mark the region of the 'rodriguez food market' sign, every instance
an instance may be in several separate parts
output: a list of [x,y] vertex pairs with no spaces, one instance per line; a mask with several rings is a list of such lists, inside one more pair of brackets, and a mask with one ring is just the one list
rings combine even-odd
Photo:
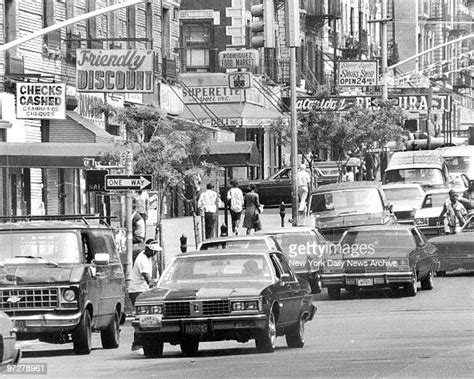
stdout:
[[77,60],[76,64],[77,70],[77,91],[82,92],[128,92],[153,93],[153,51],[149,50],[119,50],[79,49],[77,52]]
[[17,119],[66,119],[66,108],[65,104],[66,92],[66,85],[63,83],[17,83],[16,89],[17,99]]

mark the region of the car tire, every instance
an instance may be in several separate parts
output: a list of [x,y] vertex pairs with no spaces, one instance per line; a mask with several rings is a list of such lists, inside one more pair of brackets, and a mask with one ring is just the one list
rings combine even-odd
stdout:
[[273,352],[275,348],[276,332],[276,320],[275,313],[272,309],[269,314],[266,326],[263,330],[258,330],[255,338],[256,346],[258,351],[264,353],[269,353]]
[[80,322],[76,329],[72,332],[73,347],[75,354],[82,355],[90,354],[92,347],[91,348],[92,342],[92,333],[91,318],[90,313],[88,309],[86,309],[83,314]]
[[430,271],[428,275],[425,278],[421,279],[421,286],[423,290],[432,290],[433,288],[433,272]]
[[197,338],[187,338],[180,343],[181,350],[184,356],[194,356],[197,354],[199,347],[199,339]]
[[148,358],[159,358],[162,356],[164,343],[162,339],[157,337],[158,336],[149,336],[147,340],[143,341],[142,345],[144,353],[144,355]]
[[405,295],[409,297],[413,297],[416,296],[417,292],[417,279],[415,274],[414,280],[410,283],[405,285]]
[[329,286],[327,289],[329,298],[333,300],[339,300],[340,298],[341,292],[341,288],[336,286]]
[[302,314],[301,316],[300,314],[298,322],[290,329],[290,331],[285,335],[288,347],[293,348],[302,348],[305,343],[305,320]]
[[119,347],[120,341],[120,325],[119,327],[120,317],[117,311],[115,314],[113,320],[105,330],[101,330],[101,341],[103,349],[114,349]]

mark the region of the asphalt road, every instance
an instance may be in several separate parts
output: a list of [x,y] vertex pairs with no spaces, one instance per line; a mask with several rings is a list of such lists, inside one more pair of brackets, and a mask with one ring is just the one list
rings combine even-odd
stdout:
[[165,344],[164,357],[159,359],[146,359],[141,350],[131,352],[132,332],[130,320],[122,327],[121,346],[115,350],[102,350],[100,343],[100,335],[93,334],[93,352],[87,356],[75,356],[72,350],[72,344],[54,345],[32,341],[20,342],[23,349],[22,364],[47,363],[48,377],[158,377],[162,378],[177,377],[183,378],[206,377],[342,377],[472,377],[474,365],[474,273],[451,275],[435,279],[435,288],[431,291],[419,291],[415,298],[393,297],[388,293],[364,293],[354,299],[347,297],[344,292],[341,301],[329,300],[326,293],[314,296],[318,311],[314,320],[306,325],[306,345],[301,349],[288,349],[284,337],[277,338],[277,350],[271,354],[257,354],[253,340],[243,345],[233,341],[206,343],[201,344],[198,355],[192,358],[182,357],[179,347]]

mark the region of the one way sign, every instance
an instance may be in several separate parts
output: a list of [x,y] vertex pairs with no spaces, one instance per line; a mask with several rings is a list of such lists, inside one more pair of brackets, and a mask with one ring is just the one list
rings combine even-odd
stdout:
[[105,190],[147,190],[152,189],[152,175],[105,175]]

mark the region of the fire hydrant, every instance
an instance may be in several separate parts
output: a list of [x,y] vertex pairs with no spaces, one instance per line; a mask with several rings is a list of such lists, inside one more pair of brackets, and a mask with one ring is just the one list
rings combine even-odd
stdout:
[[187,250],[187,238],[183,233],[182,236],[180,238],[180,249],[182,253],[185,253]]
[[281,220],[281,227],[284,227],[285,211],[285,205],[282,201],[279,207],[279,212]]

